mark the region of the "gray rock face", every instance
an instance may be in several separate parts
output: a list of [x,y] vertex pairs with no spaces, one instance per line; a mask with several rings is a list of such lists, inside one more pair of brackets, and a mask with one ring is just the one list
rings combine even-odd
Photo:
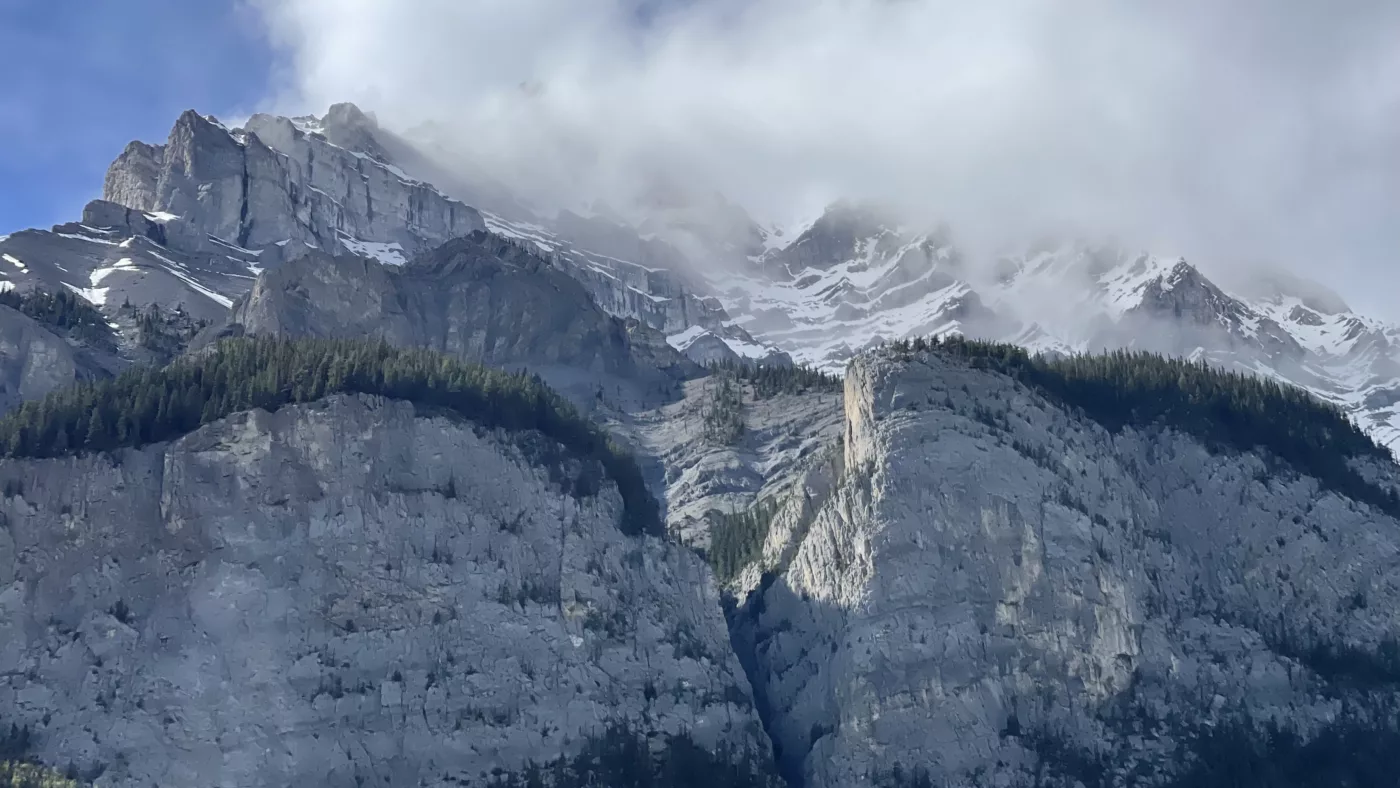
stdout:
[[700,559],[678,545],[620,534],[621,499],[611,485],[592,498],[573,498],[550,482],[550,470],[528,462],[515,437],[475,431],[471,424],[418,414],[410,404],[337,395],[321,403],[234,415],[166,445],[77,458],[2,462],[4,527],[0,529],[0,716],[33,727],[41,759],[104,770],[103,786],[452,785],[567,751],[614,719],[627,719],[649,731],[693,730],[698,741],[766,751],[745,677],[730,650],[713,582]]
[[[1273,721],[1311,737],[1337,717],[1343,706],[1378,709],[1400,700],[1400,684],[1370,681],[1366,670],[1400,634],[1400,522],[1320,487],[1314,479],[1274,469],[1257,454],[1214,454],[1180,433],[1126,430],[1115,435],[1006,378],[928,353],[906,361],[876,353],[853,362],[846,377],[844,457],[811,474],[804,514],[773,528],[764,555],[771,582],[748,576],[753,593],[734,617],[733,630],[785,769],[810,786],[847,786],[894,766],[925,767],[948,784],[1030,785],[1036,770],[1074,782],[1063,761],[1044,745],[1108,758],[1119,783],[1131,772],[1166,774],[1188,761],[1189,726],[1242,719],[1258,726]],[[1313,658],[1320,648],[1356,656],[1359,674]],[[1367,472],[1393,483],[1397,469],[1377,464]]]
[[840,393],[781,394],[767,399],[754,399],[751,387],[744,387],[743,436],[732,445],[716,445],[705,438],[703,426],[705,410],[710,406],[714,377],[685,382],[685,397],[662,407],[630,415],[626,420],[608,424],[615,434],[628,436],[634,446],[660,462],[664,476],[654,487],[665,494],[668,529],[687,543],[703,547],[709,543],[707,515],[712,512],[732,513],[744,511],[760,500],[785,498],[790,489],[802,482],[804,472],[817,454],[839,437],[843,425]]
[[78,377],[80,367],[74,351],[64,339],[49,331],[29,317],[7,306],[0,306],[0,411],[4,411],[24,401],[42,396],[59,387],[70,384]]
[[[529,243],[552,255],[558,266],[584,284],[592,298],[610,314],[635,320],[667,335],[699,325],[750,346],[755,341],[743,328],[733,326],[720,303],[704,296],[705,285],[686,276],[688,263],[680,251],[658,239],[641,237],[634,228],[602,219],[565,212],[545,223],[500,194],[500,187],[487,183],[462,183],[450,177],[410,142],[378,126],[373,118],[351,104],[337,104],[323,117],[289,118],[258,114],[237,130],[191,111],[181,116],[164,146],[133,143],[109,168],[103,198],[140,216],[152,211],[161,216],[160,232],[171,235],[173,248],[221,253],[218,243],[258,255],[261,267],[270,268],[311,248],[366,257],[395,265],[447,241],[483,229]],[[454,195],[485,198],[492,206],[507,205],[507,215],[484,215],[421,179],[441,179]],[[214,285],[215,292],[234,298],[247,289]],[[118,223],[106,216],[93,226],[106,227]],[[135,230],[165,245],[164,236]]]
[[814,224],[785,247],[773,253],[765,263],[766,270],[776,278],[785,279],[795,278],[808,269],[825,269],[841,262],[858,258],[866,249],[873,255],[885,256],[895,253],[905,242],[897,232],[887,227],[884,218],[872,207],[842,202],[830,206]]
[[1228,363],[1232,354],[1240,359],[1259,358],[1282,370],[1295,373],[1307,353],[1296,339],[1271,318],[1257,314],[1242,302],[1230,297],[1193,267],[1181,260],[1164,276],[1149,281],[1142,290],[1140,303],[1127,313],[1126,319],[1102,332],[1096,341],[1103,346],[1136,346],[1173,356],[1186,356],[1200,348],[1207,348]]
[[[191,110],[180,117],[164,147],[133,143],[110,167],[104,187],[104,200],[145,211],[164,212],[184,218],[201,232],[250,250],[290,242],[336,251],[347,250],[358,244],[393,245],[410,255],[446,240],[485,227],[478,212],[367,153],[332,144],[323,133],[302,131],[286,118],[257,115],[242,129],[232,130]],[[351,129],[337,139],[365,144]]]
[[246,300],[235,308],[231,319],[249,333],[323,337],[378,337],[400,346],[429,348],[493,366],[527,366],[543,372],[567,368],[575,376],[595,380],[627,380],[667,394],[674,381],[699,370],[642,325],[630,327],[598,308],[578,283],[534,253],[495,236],[481,233],[451,242],[401,268],[383,266],[364,259],[313,254],[285,264],[261,276]]
[[133,140],[109,168],[104,181],[102,193],[106,199],[123,206],[143,206],[156,204],[159,185],[164,167],[165,147]]

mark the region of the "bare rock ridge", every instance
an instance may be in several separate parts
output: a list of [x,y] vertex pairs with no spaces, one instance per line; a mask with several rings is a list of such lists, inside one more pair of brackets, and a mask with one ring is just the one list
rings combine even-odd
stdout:
[[480,231],[447,243],[400,268],[350,256],[333,257],[317,252],[292,260],[261,276],[251,292],[232,310],[227,331],[302,337],[381,338],[395,345],[438,350],[467,360],[503,367],[526,367],[539,372],[562,388],[591,399],[599,384],[630,385],[652,399],[669,396],[677,381],[700,373],[700,369],[666,344],[663,337],[645,325],[630,325],[598,308],[580,284],[522,245]]
[[[458,179],[412,143],[379,126],[372,116],[349,104],[337,104],[323,118],[255,115],[240,129],[190,110],[179,117],[164,145],[133,142],[109,167],[101,199],[89,205],[81,222],[44,231],[25,231],[0,242],[36,266],[11,279],[17,287],[70,288],[103,309],[119,304],[181,306],[204,319],[217,320],[230,303],[247,291],[257,273],[317,249],[333,254],[353,254],[396,265],[452,239],[484,229],[532,245],[584,285],[595,301],[611,314],[643,323],[669,336],[698,327],[725,347],[694,354],[696,361],[753,357],[767,363],[789,363],[782,351],[756,343],[747,331],[733,323],[703,281],[687,274],[686,257],[668,243],[606,217],[563,212],[546,221],[515,203],[499,184]],[[501,213],[484,213],[463,200],[490,206]]]
[[[732,617],[734,641],[746,665],[789,781],[815,788],[857,785],[900,764],[906,776],[921,768],[946,785],[1170,785],[1192,767],[1199,742],[1216,730],[1240,730],[1243,741],[1258,742],[1270,724],[1309,740],[1325,733],[1383,737],[1400,697],[1400,521],[1251,452],[1212,452],[1195,439],[1170,430],[1128,428],[1115,433],[1007,377],[941,354],[878,352],[855,360],[846,376],[844,456],[836,471],[816,467],[808,487],[818,492],[792,527],[771,529],[761,562],[746,576],[750,593]],[[1383,487],[1393,487],[1400,473],[1383,459],[1352,460]],[[1340,739],[1359,754],[1365,742]]]
[[80,366],[74,349],[60,337],[27,316],[7,306],[0,306],[0,410],[6,410],[21,402],[42,396],[53,390],[72,383],[80,374]]
[[715,587],[699,557],[666,540],[622,535],[622,500],[610,484],[589,498],[565,494],[505,433],[474,430],[471,424],[418,413],[412,404],[336,394],[321,403],[234,415],[167,444],[64,459],[0,462],[5,488],[0,548],[0,714],[33,730],[39,758],[101,775],[101,786],[196,785],[458,785],[567,753],[612,721],[627,720],[647,732],[688,732],[703,746],[767,753],[746,680],[729,646]]
[[142,210],[184,217],[206,234],[252,249],[289,242],[337,251],[368,237],[416,253],[435,243],[485,227],[477,211],[400,172],[359,148],[369,147],[373,140],[363,129],[334,124],[336,138],[357,145],[354,149],[331,144],[322,133],[301,131],[289,119],[255,115],[246,129],[231,130],[214,120],[189,110],[180,117],[164,147],[133,143],[111,166],[104,187],[104,200]]

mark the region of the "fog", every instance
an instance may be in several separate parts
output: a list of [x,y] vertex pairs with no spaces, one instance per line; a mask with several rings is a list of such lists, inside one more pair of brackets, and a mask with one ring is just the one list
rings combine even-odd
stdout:
[[578,205],[599,199],[624,210],[659,179],[699,192],[719,191],[766,223],[799,224],[836,197],[881,199],[917,221],[946,221],[973,246],[1011,243],[1048,232],[1113,238],[1214,266],[1279,265],[1322,278],[1358,305],[1398,312],[1377,285],[1400,286],[1391,262],[1400,240],[1400,4],[1391,0],[1321,3],[1310,0],[1189,0],[1167,3],[1019,0],[373,0],[253,0],[287,65],[269,108],[284,112],[322,111],[332,102],[352,100],[395,129],[434,137],[462,167],[479,167],[541,205]]

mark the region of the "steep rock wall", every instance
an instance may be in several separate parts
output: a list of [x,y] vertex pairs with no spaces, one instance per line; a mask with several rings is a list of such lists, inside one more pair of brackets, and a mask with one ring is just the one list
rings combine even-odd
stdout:
[[677,545],[620,534],[621,499],[610,486],[594,497],[573,498],[550,480],[567,469],[527,461],[534,438],[483,433],[469,423],[424,415],[406,403],[338,395],[317,404],[238,414],[168,444],[104,455],[0,463],[4,487],[0,533],[0,717],[34,728],[39,758],[103,772],[102,785],[450,785],[567,751],[617,718],[656,731],[692,730],[698,741],[766,751],[745,678],[729,647],[715,589],[701,560]]
[[[733,617],[734,640],[747,663],[779,757],[789,778],[811,786],[848,786],[900,764],[954,784],[1074,784],[1074,754],[1111,763],[1110,784],[1124,784],[1130,772],[1167,779],[1191,761],[1192,733],[1212,723],[1278,724],[1308,737],[1328,727],[1344,710],[1382,715],[1400,699],[1400,679],[1384,657],[1400,631],[1400,523],[1253,454],[1212,454],[1196,441],[1172,432],[1127,430],[1114,434],[1008,379],[932,353],[905,360],[880,352],[854,361],[846,378],[846,428],[841,478],[799,528],[774,529],[767,552],[774,564]],[[1394,468],[1376,468],[1374,474],[1394,479]]]

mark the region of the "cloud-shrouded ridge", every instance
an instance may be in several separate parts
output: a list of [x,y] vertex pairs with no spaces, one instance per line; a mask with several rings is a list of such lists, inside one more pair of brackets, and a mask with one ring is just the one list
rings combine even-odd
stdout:
[[1107,236],[1205,258],[1278,261],[1304,270],[1322,264],[1348,278],[1374,274],[1400,246],[1400,29],[1400,4],[1381,0],[1327,4],[1301,0],[1198,0],[1153,4],[1101,0],[968,2],[941,0],[253,0],[292,67],[278,109],[307,111],[348,99],[376,112],[387,125],[406,130],[431,123],[437,140],[534,200],[577,203],[596,198],[623,204],[661,176],[698,190],[719,190],[763,219],[791,223],[837,197],[882,199],[916,216],[949,221],[961,234],[992,242],[1049,230]]

